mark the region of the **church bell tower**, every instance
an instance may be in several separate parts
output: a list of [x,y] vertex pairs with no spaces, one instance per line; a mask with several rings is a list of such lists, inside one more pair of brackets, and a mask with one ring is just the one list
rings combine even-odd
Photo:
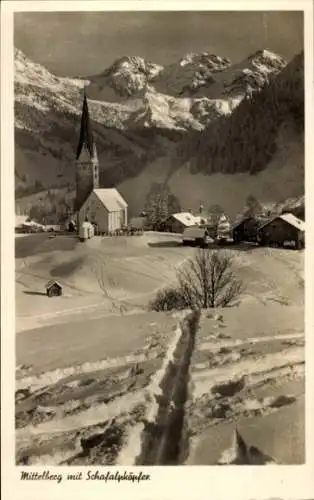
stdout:
[[89,114],[86,92],[84,93],[83,105],[81,119],[80,133],[76,156],[76,196],[75,207],[77,211],[79,210],[91,192],[99,187],[99,165],[96,148],[93,136]]

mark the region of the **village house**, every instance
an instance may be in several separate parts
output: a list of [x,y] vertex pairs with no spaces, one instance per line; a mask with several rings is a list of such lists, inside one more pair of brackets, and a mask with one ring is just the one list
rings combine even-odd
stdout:
[[261,226],[258,230],[258,242],[263,245],[283,246],[288,243],[293,243],[295,248],[298,249],[304,248],[305,244],[305,222],[299,219],[290,213],[284,213],[273,218]]
[[183,212],[181,213],[176,213],[172,214],[165,219],[159,226],[159,230],[162,231],[176,233],[183,233],[186,228],[191,227],[197,225],[197,222],[195,216],[189,212]]
[[126,202],[120,194],[117,189],[113,188],[106,189],[99,186],[99,164],[96,147],[92,131],[86,95],[84,94],[83,106],[81,120],[80,134],[76,157],[76,196],[75,207],[78,214],[78,229],[79,233],[82,225],[87,221],[93,224],[96,234],[114,232],[127,225],[127,210],[128,206]]

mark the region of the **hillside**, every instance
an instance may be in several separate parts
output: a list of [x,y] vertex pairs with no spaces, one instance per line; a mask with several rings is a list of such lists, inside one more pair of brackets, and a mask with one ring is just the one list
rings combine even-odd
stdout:
[[[101,184],[105,187],[116,185],[127,198],[131,215],[142,209],[152,182],[166,182],[179,200],[183,208],[197,208],[201,199],[207,204],[226,202],[226,210],[232,214],[243,206],[246,196],[252,194],[265,201],[282,202],[288,197],[298,197],[304,193],[303,184],[304,157],[303,146],[303,55],[298,56],[288,64],[282,57],[264,49],[233,65],[225,58],[206,53],[188,55],[170,65],[163,67],[136,57],[124,57],[102,72],[87,79],[56,77],[43,67],[31,61],[17,48],[15,54],[15,158],[16,194],[18,198],[48,188],[61,186],[71,192],[74,188],[75,156],[83,87],[87,87],[90,109],[101,168]],[[234,193],[233,200],[223,194],[229,189]]]

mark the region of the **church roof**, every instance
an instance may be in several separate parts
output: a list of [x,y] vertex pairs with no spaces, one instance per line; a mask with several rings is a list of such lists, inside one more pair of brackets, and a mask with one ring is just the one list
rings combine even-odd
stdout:
[[124,209],[128,206],[126,202],[120,194],[117,189],[113,188],[99,188],[93,190],[93,191],[106,209],[110,212],[118,211]]
[[76,159],[78,159],[84,146],[88,151],[91,157],[93,156],[95,151],[94,142],[91,124],[90,120],[88,107],[86,95],[84,91],[84,97],[82,110],[81,121],[79,141],[77,149]]

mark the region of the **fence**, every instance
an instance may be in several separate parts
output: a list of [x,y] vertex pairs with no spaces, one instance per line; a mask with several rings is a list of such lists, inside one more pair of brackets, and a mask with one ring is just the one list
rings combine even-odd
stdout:
[[96,228],[95,229],[95,236],[108,236],[112,237],[127,236],[139,236],[143,234],[144,230],[145,229],[128,228],[122,229],[118,229],[113,231],[109,231],[101,232]]

